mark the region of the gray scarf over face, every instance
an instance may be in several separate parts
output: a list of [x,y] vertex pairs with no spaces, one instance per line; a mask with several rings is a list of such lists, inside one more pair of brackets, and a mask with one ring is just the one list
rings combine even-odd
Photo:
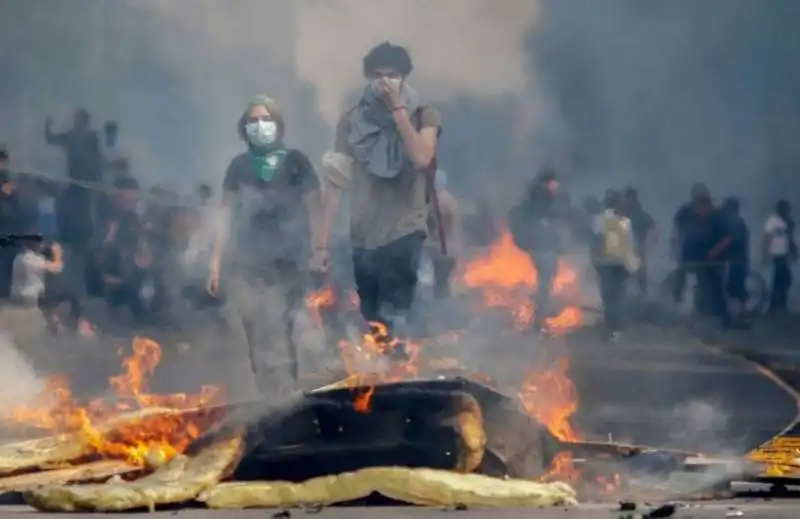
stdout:
[[[360,102],[348,115],[349,131],[347,139],[352,151],[354,159],[369,173],[382,178],[391,179],[408,167],[411,161],[396,127],[390,107],[374,93],[373,89],[368,85],[365,89]],[[421,105],[417,92],[403,82],[401,89],[401,96],[409,114],[414,114]]]

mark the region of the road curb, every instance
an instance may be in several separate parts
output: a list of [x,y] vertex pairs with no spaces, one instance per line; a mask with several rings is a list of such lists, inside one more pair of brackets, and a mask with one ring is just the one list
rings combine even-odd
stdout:
[[789,383],[785,378],[778,373],[780,366],[791,367],[792,372],[797,369],[797,364],[779,364],[771,363],[768,355],[760,355],[739,347],[727,347],[711,344],[701,341],[696,341],[696,345],[714,353],[736,359],[746,363],[776,384],[794,399],[796,407],[795,417],[784,429],[762,444],[744,455],[747,460],[762,463],[766,466],[763,477],[768,478],[791,479],[800,479],[800,436],[796,433],[800,426],[800,391]]

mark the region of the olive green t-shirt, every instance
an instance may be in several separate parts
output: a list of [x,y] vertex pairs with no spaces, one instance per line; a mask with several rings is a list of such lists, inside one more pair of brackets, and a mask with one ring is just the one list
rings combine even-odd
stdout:
[[[428,204],[426,198],[426,182],[424,172],[417,169],[410,168],[389,179],[379,177],[366,172],[357,161],[353,161],[351,176],[349,180],[350,192],[350,230],[352,246],[357,248],[376,249],[415,232],[426,233],[427,227]],[[441,128],[441,116],[438,110],[426,104],[412,116],[412,121],[419,121],[416,125],[419,129],[430,127]],[[349,124],[346,113],[342,117],[337,126],[334,152],[353,157],[347,139]]]

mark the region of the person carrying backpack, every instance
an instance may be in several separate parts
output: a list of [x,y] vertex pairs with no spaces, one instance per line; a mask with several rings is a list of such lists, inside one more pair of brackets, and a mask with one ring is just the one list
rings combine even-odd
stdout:
[[629,276],[638,271],[641,263],[636,251],[631,221],[623,212],[622,198],[618,192],[610,190],[606,193],[604,203],[605,211],[596,215],[593,227],[599,239],[600,251],[597,263],[600,293],[603,306],[604,322],[609,339],[615,340],[619,337],[623,324],[625,284]]

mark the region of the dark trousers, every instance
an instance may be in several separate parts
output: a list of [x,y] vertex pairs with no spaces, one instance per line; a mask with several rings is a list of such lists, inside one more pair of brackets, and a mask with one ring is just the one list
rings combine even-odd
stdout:
[[747,278],[749,271],[749,266],[747,261],[741,261],[733,260],[729,262],[727,280],[727,293],[730,298],[743,304],[747,302],[749,298],[747,290]]
[[558,262],[558,256],[556,253],[549,252],[545,253],[535,253],[531,254],[531,259],[537,272],[537,291],[534,298],[534,306],[536,326],[541,326],[545,320],[553,315],[552,300],[552,284],[557,274]]
[[788,306],[788,296],[789,290],[792,284],[792,274],[791,265],[788,256],[777,256],[773,258],[773,267],[770,306],[769,310],[773,312],[786,310]]
[[67,303],[70,307],[70,318],[69,327],[76,327],[79,321],[83,316],[83,312],[80,293],[73,289],[72,284],[64,283],[59,286],[54,286],[46,287],[44,294],[38,299],[38,306],[42,312],[47,322],[51,323],[57,308],[62,304]]
[[424,234],[420,232],[407,235],[379,248],[370,250],[357,248],[353,250],[352,257],[356,289],[360,300],[360,311],[365,320],[372,322],[380,322],[390,327],[407,318],[414,299],[418,278],[418,272],[424,238]]
[[711,314],[721,319],[724,324],[728,324],[730,320],[725,291],[725,264],[702,265],[698,270],[698,281],[700,289],[700,296],[706,301],[707,307]]
[[13,276],[13,263],[19,249],[16,247],[8,247],[4,248],[0,248],[0,298],[8,298],[11,294],[11,288]]
[[87,293],[88,277],[91,273],[97,272],[97,269],[92,269],[88,264],[87,244],[63,244],[64,264],[64,269],[61,274],[67,284],[69,284],[69,291],[75,294],[78,298],[83,299]]
[[83,308],[82,303],[86,295],[85,275],[86,271],[86,255],[84,246],[68,244],[63,246],[63,270],[57,274],[51,274],[46,277],[44,294],[40,298],[38,304],[47,321],[51,324],[57,308],[66,302],[70,308],[70,322],[67,324],[71,327],[77,326],[78,322],[83,316]]
[[623,312],[624,312],[625,286],[629,273],[623,265],[610,265],[606,264],[597,266],[601,297],[603,306],[604,320],[606,328],[613,333],[622,329],[624,322]]
[[640,248],[637,253],[638,253],[640,260],[640,267],[635,274],[636,283],[640,294],[645,299],[649,297],[649,273],[647,265],[647,261],[644,248]]
[[104,298],[109,307],[127,307],[133,316],[138,318],[143,316],[145,312],[145,308],[142,300],[140,294],[144,279],[144,272],[135,270],[117,284],[107,283],[104,288]]
[[701,315],[719,317],[724,324],[730,323],[730,316],[727,303],[725,289],[725,264],[703,264],[694,266],[690,268],[682,267],[678,270],[673,294],[675,302],[681,302],[686,283],[686,278],[689,273],[693,273],[697,280],[697,289],[695,293],[695,311]]
[[690,266],[690,262],[682,261],[675,272],[675,279],[673,287],[673,301],[676,305],[682,303],[685,293],[688,275],[694,275],[698,285],[698,289],[695,293],[695,309],[698,313],[705,314],[711,313],[709,308],[710,306],[705,296],[707,291],[703,290],[703,283],[700,266]]
[[676,271],[675,283],[673,287],[673,301],[678,305],[683,299],[688,275],[692,274],[696,277],[697,285],[694,303],[695,310],[698,314],[707,316],[720,315],[725,302],[723,265],[694,264],[684,261]]

